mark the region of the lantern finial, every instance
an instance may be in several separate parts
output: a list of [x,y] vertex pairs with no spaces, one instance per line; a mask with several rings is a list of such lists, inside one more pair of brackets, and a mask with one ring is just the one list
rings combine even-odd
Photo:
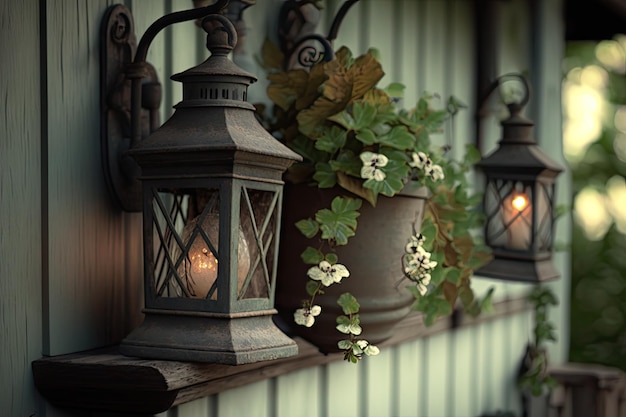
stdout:
[[207,39],[206,46],[213,55],[228,55],[235,47],[237,43],[237,33],[235,28],[228,18],[221,15],[208,15],[202,22],[202,26],[207,34]]

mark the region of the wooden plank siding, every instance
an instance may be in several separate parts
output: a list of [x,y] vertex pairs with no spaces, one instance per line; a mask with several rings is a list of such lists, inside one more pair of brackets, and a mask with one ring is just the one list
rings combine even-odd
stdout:
[[120,341],[140,321],[137,307],[141,301],[142,263],[141,236],[141,215],[122,212],[114,207],[106,188],[101,166],[99,104],[99,33],[100,21],[110,1],[75,2],[71,7],[68,2],[56,0],[44,2],[48,45],[47,65],[48,102],[44,103],[49,123],[46,140],[48,149],[47,161],[48,219],[49,277],[49,310],[44,313],[44,325],[49,327],[49,347],[43,354],[55,355],[92,348]]
[[[26,0],[18,3],[4,2],[0,5],[0,48],[3,54],[0,64],[0,98],[2,105],[0,112],[0,205],[2,209],[0,217],[0,337],[0,401],[1,414],[9,416],[28,416],[36,413],[36,395],[30,371],[30,362],[41,355],[42,330],[41,325],[42,258],[41,179],[41,160],[42,146],[40,135],[42,127],[40,97],[39,13],[37,0]],[[15,42],[19,40],[21,48],[15,48]]]
[[[104,414],[72,412],[41,404],[31,382],[30,362],[42,355],[59,355],[118,343],[142,319],[142,265],[141,214],[120,212],[108,195],[100,164],[99,123],[99,28],[104,11],[116,0],[25,0],[1,3],[0,44],[5,55],[0,63],[0,93],[6,107],[0,113],[0,194],[0,295],[0,387],[0,409],[9,416],[108,417]],[[312,367],[235,388],[178,406],[160,417],[210,417],[247,416],[270,417],[376,417],[380,416],[471,417],[498,410],[520,410],[514,379],[533,322],[530,313],[525,311],[399,344],[356,366],[341,361]],[[474,1],[467,0],[362,0],[347,14],[334,47],[348,45],[356,56],[371,47],[379,49],[386,73],[381,85],[398,80],[406,85],[404,105],[411,108],[424,91],[456,96],[468,105],[435,141],[452,145],[452,153],[460,158],[466,143],[473,143],[476,106],[475,83]],[[497,50],[499,72],[530,71],[535,88],[533,111],[542,147],[560,162],[560,56],[562,44],[560,12],[563,0],[496,2],[503,34]],[[185,22],[158,34],[148,54],[164,86],[161,120],[165,120],[181,97],[181,84],[169,81],[170,76],[197,64],[206,57],[203,34],[193,22]],[[250,90],[250,102],[265,101],[266,78],[256,58],[266,37],[275,39],[277,10],[282,0],[260,0],[243,14],[249,30],[245,47],[250,56],[237,57],[260,79]],[[165,13],[192,7],[190,0],[124,0],[133,12],[138,39],[150,23]],[[560,341],[549,353],[556,364],[566,358],[568,279],[551,284],[563,302],[555,312]],[[515,298],[529,290],[529,286],[477,278],[475,287],[480,295],[495,285],[496,299]],[[318,32],[326,34],[341,0],[327,0]],[[500,133],[495,115],[490,115],[485,151],[493,148]],[[567,277],[567,251],[556,255],[557,268]],[[559,241],[569,240],[569,227],[562,221],[557,227]],[[569,192],[567,179],[560,178],[559,199],[564,202]]]

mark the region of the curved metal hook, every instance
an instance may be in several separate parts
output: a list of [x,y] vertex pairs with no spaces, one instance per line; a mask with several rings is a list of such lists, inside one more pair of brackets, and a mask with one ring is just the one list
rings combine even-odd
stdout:
[[171,13],[161,17],[151,24],[141,38],[136,51],[132,66],[129,70],[128,78],[132,78],[131,89],[131,148],[137,145],[141,140],[141,119],[140,115],[141,107],[141,85],[145,70],[145,64],[148,50],[150,45],[158,33],[167,27],[173,24],[196,19],[202,18],[211,14],[219,13],[228,4],[229,0],[219,0],[215,3],[208,6]]
[[[332,42],[336,39],[339,28],[348,11],[358,0],[346,0],[340,8],[334,18],[327,37],[313,33],[302,34],[303,29],[306,25],[308,31],[312,31],[312,27],[316,25],[317,21],[311,20],[307,21],[307,18],[311,19],[311,15],[305,15],[302,8],[311,4],[312,0],[306,1],[288,0],[283,3],[280,11],[279,20],[279,33],[280,47],[285,55],[285,69],[288,69],[289,63],[294,55],[297,54],[298,64],[305,68],[309,68],[321,61],[331,61],[334,57],[334,51],[332,47]],[[323,52],[319,50],[314,46],[303,46],[306,42],[311,40],[315,41],[322,45]],[[295,29],[296,33],[291,33]],[[288,18],[291,14],[292,18]]]
[[348,11],[353,5],[360,0],[347,0],[341,7],[337,13],[334,19],[326,39],[330,42],[336,39],[340,26],[344,18]]
[[[486,93],[481,101],[481,107],[494,91],[498,88],[502,86],[506,82],[515,79],[521,82],[526,92],[520,103],[516,103],[520,109],[526,106],[530,98],[531,92],[531,88],[529,83],[527,79],[520,73],[507,73],[495,79],[489,86]],[[510,103],[504,103],[507,104],[512,104]]]

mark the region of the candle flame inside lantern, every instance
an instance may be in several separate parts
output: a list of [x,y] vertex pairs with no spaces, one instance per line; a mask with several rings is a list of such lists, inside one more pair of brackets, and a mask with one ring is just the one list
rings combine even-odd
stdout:
[[514,208],[519,211],[523,211],[528,205],[528,199],[526,195],[524,194],[518,194],[512,199],[511,203],[513,207]]

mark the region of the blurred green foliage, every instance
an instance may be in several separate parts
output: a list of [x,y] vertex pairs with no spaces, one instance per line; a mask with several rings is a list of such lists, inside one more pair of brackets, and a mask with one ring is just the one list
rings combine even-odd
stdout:
[[[626,370],[626,235],[619,233],[614,222],[601,240],[593,241],[588,239],[583,229],[574,216],[572,234],[572,268],[570,360],[574,362],[587,362],[605,364]],[[583,158],[570,161],[573,179],[573,201],[583,188],[591,186],[601,193],[605,193],[607,181],[614,176],[626,176],[626,163],[615,154],[614,141],[618,133],[613,122],[615,111],[626,104],[626,78],[624,73],[602,64],[596,57],[596,43],[569,43],[566,53],[565,68],[566,73],[576,67],[597,65],[605,69],[608,76],[603,94],[608,104],[601,135],[586,149]]]

